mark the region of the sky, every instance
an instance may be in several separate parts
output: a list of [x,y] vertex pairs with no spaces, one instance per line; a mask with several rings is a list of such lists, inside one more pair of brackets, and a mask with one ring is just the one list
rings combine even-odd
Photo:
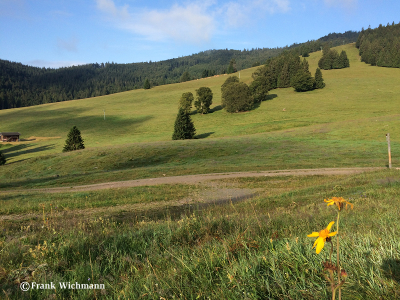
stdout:
[[18,62],[33,66],[52,68],[99,62],[132,63],[136,62],[157,61],[180,57],[211,49],[232,49],[239,50],[257,48],[274,48],[314,40],[333,32],[342,33],[349,30],[356,31],[366,28],[400,22],[400,0],[394,0],[186,0],[149,0],[145,1],[131,0],[0,0],[0,59]]

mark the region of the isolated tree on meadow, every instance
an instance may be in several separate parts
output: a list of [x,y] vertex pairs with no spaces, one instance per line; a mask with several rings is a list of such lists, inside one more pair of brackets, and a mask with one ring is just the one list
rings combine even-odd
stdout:
[[76,126],[73,126],[70,131],[67,137],[64,148],[63,147],[63,152],[65,152],[77,150],[84,149],[85,147],[83,143],[83,140],[81,136],[81,132],[79,130]]
[[151,88],[149,80],[146,78],[146,79],[143,86],[144,89],[150,89]]
[[315,74],[315,87],[316,89],[320,89],[325,87],[325,85],[320,68],[317,68]]
[[6,163],[6,159],[3,153],[0,151],[0,165],[4,165]]
[[174,140],[192,139],[195,135],[195,128],[190,116],[183,108],[179,108],[179,110],[174,126],[174,132],[172,138]]
[[194,98],[193,94],[190,92],[185,92],[187,93],[183,93],[180,99],[180,108],[185,109],[183,110],[187,113],[190,113],[191,111],[192,105]]
[[197,98],[197,99],[194,104],[196,108],[198,113],[205,114],[209,112],[210,107],[212,103],[213,95],[212,90],[208,87],[200,87],[200,88],[196,90]]

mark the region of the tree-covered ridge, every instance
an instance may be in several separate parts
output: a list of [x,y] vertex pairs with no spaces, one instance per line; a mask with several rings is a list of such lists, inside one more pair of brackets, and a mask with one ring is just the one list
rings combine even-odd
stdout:
[[396,24],[394,22],[385,26],[380,25],[374,29],[369,28],[366,30],[362,29],[356,43],[356,47],[359,48],[359,52],[362,61],[374,66],[391,67],[400,68],[400,23]]
[[260,48],[248,50],[210,50],[187,56],[156,62],[147,62],[126,64],[106,63],[96,63],[56,69],[32,67],[17,63],[4,60],[0,60],[0,109],[15,108],[69,100],[100,96],[144,87],[146,78],[154,86],[180,82],[182,74],[187,71],[192,79],[200,78],[218,74],[227,73],[230,66],[240,70],[265,63],[270,58],[277,56],[286,50],[294,51],[298,55],[304,55],[318,50],[327,43],[331,46],[357,41],[358,32],[349,31],[343,34],[331,34],[318,40],[279,48]]

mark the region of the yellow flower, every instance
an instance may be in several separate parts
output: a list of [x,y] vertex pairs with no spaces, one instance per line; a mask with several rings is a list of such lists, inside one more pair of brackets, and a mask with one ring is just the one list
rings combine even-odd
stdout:
[[345,208],[347,209],[348,204],[353,210],[353,204],[350,203],[343,198],[341,197],[334,197],[331,199],[327,199],[329,200],[324,199],[324,202],[328,203],[327,206],[333,205],[335,204],[338,208],[340,211],[343,207],[345,203],[346,204]]
[[330,229],[334,223],[333,221],[328,224],[327,228],[322,230],[318,232],[314,232],[311,234],[306,236],[311,237],[318,237],[313,246],[313,249],[316,245],[316,253],[319,254],[323,248],[324,246],[325,241],[329,238],[335,235],[336,235],[337,232],[334,232],[330,233]]

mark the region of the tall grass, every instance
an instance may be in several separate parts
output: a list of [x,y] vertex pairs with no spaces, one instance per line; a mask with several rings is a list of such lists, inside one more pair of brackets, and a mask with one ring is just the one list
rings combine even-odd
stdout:
[[[42,220],[2,221],[0,271],[0,278],[4,297],[11,299],[42,299],[52,297],[63,299],[285,299],[330,299],[328,285],[322,274],[322,263],[328,255],[327,251],[317,255],[307,234],[325,226],[332,216],[322,199],[339,194],[354,203],[354,210],[345,213],[346,217],[342,219],[341,255],[344,267],[349,275],[343,290],[343,299],[396,299],[400,294],[400,250],[397,235],[399,229],[399,211],[397,203],[400,193],[400,184],[397,170],[385,171],[331,178],[316,176],[300,179],[306,187],[302,188],[298,178],[290,177],[276,181],[267,178],[245,179],[223,183],[245,187],[264,186],[265,191],[258,197],[240,203],[215,206],[175,219],[167,216],[157,221],[151,219],[138,221],[126,215],[124,220],[114,218],[112,213],[99,217],[80,218],[78,209],[75,217],[50,219],[44,226]],[[106,288],[102,291],[74,290],[36,290],[21,293],[17,283],[24,281],[34,281],[42,283],[65,281],[84,283],[89,280],[94,283],[104,283]],[[271,186],[276,192],[268,196]]]

